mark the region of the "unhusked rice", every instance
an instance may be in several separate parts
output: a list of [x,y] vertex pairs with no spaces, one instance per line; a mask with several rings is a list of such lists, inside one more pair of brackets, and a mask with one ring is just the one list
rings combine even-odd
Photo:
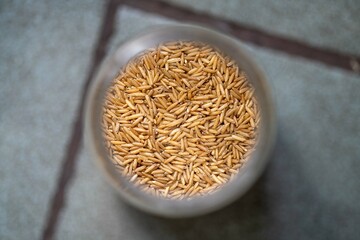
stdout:
[[171,42],[149,50],[132,60],[127,65],[114,80],[106,95],[103,111],[103,129],[105,141],[111,158],[119,171],[144,190],[159,196],[178,199],[207,194],[216,190],[236,175],[255,147],[260,115],[253,88],[249,82],[245,73],[239,69],[235,62],[209,45],[196,42]]

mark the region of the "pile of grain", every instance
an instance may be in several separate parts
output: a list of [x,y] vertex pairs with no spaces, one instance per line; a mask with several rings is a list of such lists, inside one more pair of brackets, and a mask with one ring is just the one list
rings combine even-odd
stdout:
[[245,75],[233,61],[208,45],[192,42],[173,42],[162,45],[155,49],[151,49],[129,63],[114,81],[109,89],[105,100],[103,112],[103,128],[105,140],[111,157],[117,168],[133,182],[137,184],[143,189],[158,196],[180,199],[212,192],[231,179],[246,161],[256,142],[256,131],[260,120],[258,107],[253,94],[254,90],[249,83]]

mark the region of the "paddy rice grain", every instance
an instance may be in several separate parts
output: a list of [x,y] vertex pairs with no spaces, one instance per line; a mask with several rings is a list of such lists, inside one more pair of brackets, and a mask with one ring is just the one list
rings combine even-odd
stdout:
[[197,195],[204,195],[215,191],[230,180],[247,161],[256,144],[257,130],[260,119],[260,114],[254,91],[245,74],[230,58],[208,45],[195,42],[172,42],[147,51],[130,62],[114,80],[107,92],[103,110],[103,124],[104,139],[111,158],[119,171],[145,191],[160,196],[176,199],[188,198]]

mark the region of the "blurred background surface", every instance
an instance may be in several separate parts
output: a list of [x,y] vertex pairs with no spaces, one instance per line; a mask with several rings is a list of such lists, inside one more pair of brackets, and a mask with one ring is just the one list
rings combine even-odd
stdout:
[[[219,20],[217,24],[209,26],[227,33],[228,27],[223,20],[303,43],[321,49],[360,59],[360,1],[328,1],[264,1],[211,0],[193,1],[186,0],[156,1],[31,1],[0,1],[0,235],[0,239],[42,239],[44,230],[54,226],[49,235],[57,239],[309,239],[358,239],[360,218],[360,81],[358,70],[359,62],[352,61],[353,70],[336,67],[248,42],[243,44],[265,72],[273,89],[278,112],[278,140],[270,163],[261,179],[244,197],[222,210],[199,218],[176,220],[158,218],[138,211],[122,202],[104,180],[81,141],[77,140],[79,154],[74,156],[71,168],[62,168],[73,143],[73,125],[81,113],[79,107],[88,77],[92,75],[104,53],[109,52],[129,37],[155,24],[178,22],[179,18],[163,12],[172,9],[181,9]],[[53,198],[58,190],[58,178],[62,175],[68,184],[63,189],[65,203],[57,214],[50,213],[54,206]],[[188,18],[185,14],[183,22],[199,24],[197,18]],[[50,220],[50,215],[59,221]]]

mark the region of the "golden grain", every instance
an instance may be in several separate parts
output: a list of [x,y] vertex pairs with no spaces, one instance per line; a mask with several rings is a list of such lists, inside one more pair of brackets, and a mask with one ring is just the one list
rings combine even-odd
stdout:
[[210,46],[192,42],[171,42],[146,52],[130,62],[114,80],[112,85],[108,90],[104,105],[102,124],[105,142],[112,160],[120,172],[129,177],[130,181],[140,186],[145,191],[155,195],[175,199],[181,199],[214,192],[236,175],[252,153],[256,144],[257,130],[260,120],[260,113],[254,94],[254,90],[248,81],[246,74],[239,69],[233,61]]

